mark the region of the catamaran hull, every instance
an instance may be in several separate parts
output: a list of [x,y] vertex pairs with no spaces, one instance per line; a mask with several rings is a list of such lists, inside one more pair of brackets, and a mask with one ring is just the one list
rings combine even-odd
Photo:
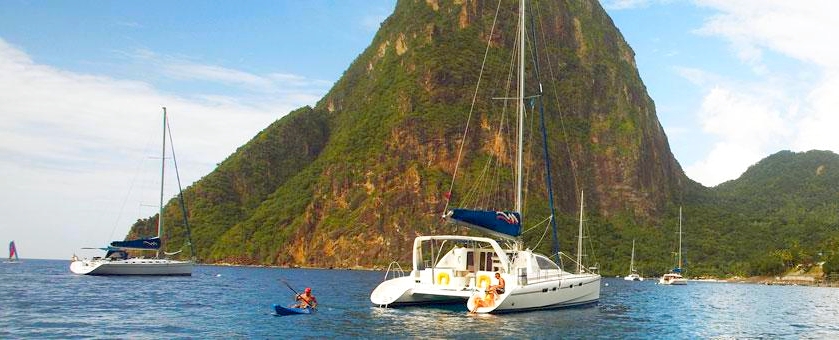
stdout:
[[192,273],[192,262],[158,259],[128,259],[126,260],[80,260],[71,262],[70,267],[71,272],[81,275],[94,275],[109,276],[132,275],[155,276],[190,276]]
[[413,277],[405,276],[382,282],[371,294],[371,302],[376,305],[384,307],[391,307],[418,305],[448,304],[455,303],[464,303],[468,298],[468,292],[458,292],[450,290],[437,289],[428,290],[424,285],[416,284]]
[[516,290],[493,310],[493,312],[504,312],[559,308],[583,305],[593,303],[599,301],[601,279],[599,275],[594,277],[566,279],[557,287],[556,282],[526,286]]
[[[552,280],[516,287],[507,293],[500,295],[494,306],[477,308],[477,313],[505,313],[547,309],[562,308],[590,304],[599,301],[601,276],[592,274],[567,276],[561,280]],[[467,304],[468,310],[474,310],[474,298],[470,298]]]
[[[600,275],[575,275],[558,280],[552,280],[521,286],[512,287],[506,294],[501,295],[495,306],[479,308],[478,313],[504,313],[568,307],[593,303],[599,301],[601,280]],[[464,303],[469,310],[474,310],[474,297],[483,295],[480,291],[469,290],[435,289],[426,285],[415,283],[412,277],[408,276],[385,281],[377,287],[371,295],[371,300],[375,305],[391,307]]]

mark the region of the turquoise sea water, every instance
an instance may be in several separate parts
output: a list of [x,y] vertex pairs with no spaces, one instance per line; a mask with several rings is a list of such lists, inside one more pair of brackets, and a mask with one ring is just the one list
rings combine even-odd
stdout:
[[[496,315],[468,316],[465,307],[425,308],[418,307],[382,309],[371,305],[368,295],[382,279],[385,272],[374,271],[196,266],[192,277],[94,277],[73,275],[69,270],[69,261],[24,259],[22,264],[0,264],[0,339],[23,338],[277,338],[300,337],[333,338],[583,338],[800,338],[839,339],[839,289],[797,286],[769,286],[742,284],[691,282],[686,286],[659,286],[652,281],[630,282],[612,278],[603,279],[600,302],[585,307]],[[293,294],[281,281],[285,279],[298,291],[309,285],[320,302],[319,313],[281,317],[272,315],[272,303],[291,303]]]

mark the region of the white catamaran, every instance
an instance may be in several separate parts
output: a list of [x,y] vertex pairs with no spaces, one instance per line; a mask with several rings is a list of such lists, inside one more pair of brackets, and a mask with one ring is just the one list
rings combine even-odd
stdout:
[[687,280],[681,274],[683,270],[682,267],[681,247],[682,239],[682,209],[680,206],[679,211],[679,242],[677,258],[678,258],[676,267],[669,273],[664,274],[659,280],[659,284],[668,285],[687,285]]
[[[488,233],[491,237],[452,235],[419,236],[415,238],[413,245],[413,270],[406,276],[394,261],[388,269],[383,282],[375,288],[370,297],[372,303],[379,306],[424,305],[447,303],[463,303],[471,311],[482,313],[512,312],[563,307],[592,303],[599,300],[601,280],[600,275],[589,272],[578,262],[573,272],[565,271],[548,256],[537,253],[525,247],[520,237],[522,233],[522,192],[523,156],[522,141],[526,97],[524,92],[525,32],[525,1],[521,0],[519,9],[518,42],[518,93],[514,99],[517,103],[517,124],[515,196],[514,211],[455,209],[447,211],[443,217],[446,221]],[[493,276],[498,272],[505,281],[505,289],[492,299],[483,292],[490,286],[500,283]],[[548,191],[550,196],[550,174],[548,170]],[[391,271],[403,274],[390,277]],[[476,308],[476,302],[480,297],[482,304]],[[549,219],[553,221],[553,210]]]
[[[99,249],[107,251],[105,257],[94,257],[90,259],[80,259],[74,255],[70,265],[70,269],[74,274],[89,275],[143,275],[166,276],[191,276],[193,265],[191,261],[182,261],[165,258],[160,258],[161,244],[161,238],[164,226],[164,204],[163,181],[165,172],[166,154],[166,142],[168,127],[168,123],[166,115],[166,108],[163,107],[163,155],[162,159],[161,176],[160,208],[158,218],[157,236],[155,237],[123,241],[112,241],[109,246],[102,248],[85,248],[89,249]],[[137,250],[156,251],[155,258],[135,257],[128,257],[127,250]],[[181,204],[184,205],[182,193],[180,193]],[[178,253],[172,254],[164,253],[164,255],[174,255]],[[184,218],[186,221],[186,215],[184,211]],[[169,137],[171,143],[171,133]]]

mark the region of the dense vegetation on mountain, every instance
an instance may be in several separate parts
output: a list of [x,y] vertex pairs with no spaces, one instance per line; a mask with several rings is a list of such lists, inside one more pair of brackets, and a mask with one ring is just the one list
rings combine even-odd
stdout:
[[825,269],[836,268],[839,252],[839,194],[839,156],[829,151],[811,151],[804,153],[781,151],[752,166],[737,180],[727,182],[693,197],[686,202],[696,214],[689,223],[696,232],[689,237],[688,256],[696,272],[713,274],[756,275],[779,274],[797,265],[810,266],[817,262],[830,260]]
[[[475,92],[489,37],[492,52],[513,52],[515,20],[503,19],[493,25],[496,1],[469,1],[403,0],[382,26],[369,47],[354,61],[326,96],[313,107],[303,107],[282,117],[218,165],[217,169],[185,190],[194,244],[200,262],[335,267],[382,267],[394,260],[409,263],[413,237],[434,232],[466,232],[440,222],[457,163],[460,179],[454,182],[452,203],[458,202],[470,188],[465,184],[478,178],[486,161],[499,154],[492,143],[463,137],[473,97],[503,96],[508,80],[487,77],[481,91]],[[777,154],[749,169],[740,179],[709,189],[688,179],[671,153],[651,101],[635,67],[634,54],[597,1],[533,1],[540,46],[541,81],[545,92],[545,113],[562,252],[575,253],[580,191],[585,190],[587,263],[598,263],[604,275],[626,273],[632,240],[636,239],[636,263],[644,275],[658,275],[674,265],[672,253],[677,249],[678,206],[684,206],[684,250],[689,275],[774,273],[789,265],[818,260],[836,246],[835,190],[827,184],[836,182],[837,156],[822,152]],[[504,103],[476,104],[471,124],[481,137],[492,136],[492,112],[500,111]],[[179,221],[180,210],[174,200],[166,208],[168,251],[185,243],[183,226]],[[533,172],[527,211],[545,210],[546,202],[544,172]],[[544,229],[531,229],[524,236],[525,244],[550,254],[550,242],[540,241]],[[487,53],[484,69],[487,73],[506,73],[510,60]],[[137,222],[128,236],[153,235],[153,217]],[[498,11],[512,19],[518,4],[504,1]],[[538,169],[543,160],[528,160]],[[462,141],[463,158],[457,162]]]

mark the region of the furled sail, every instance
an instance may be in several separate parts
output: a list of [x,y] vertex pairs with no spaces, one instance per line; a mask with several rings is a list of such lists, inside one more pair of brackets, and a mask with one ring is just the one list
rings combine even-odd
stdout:
[[132,249],[136,249],[155,250],[160,248],[161,244],[159,237],[154,237],[150,238],[145,238],[132,240],[122,241],[115,241],[111,242],[110,246],[115,248]]
[[521,218],[519,212],[493,211],[462,209],[452,209],[444,217],[449,221],[472,228],[477,229],[495,236],[507,239],[514,239],[521,235]]

